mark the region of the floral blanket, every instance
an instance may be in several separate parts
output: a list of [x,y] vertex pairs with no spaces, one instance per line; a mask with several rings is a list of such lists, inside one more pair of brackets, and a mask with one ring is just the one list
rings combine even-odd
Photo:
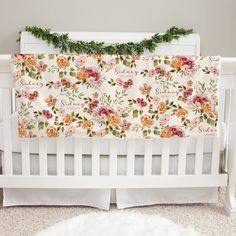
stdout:
[[69,136],[86,137],[99,137],[138,138],[160,138],[180,137],[200,135],[216,135],[218,119],[218,84],[220,64],[219,57],[157,56],[150,56],[98,55],[44,55],[14,54],[11,61],[13,77],[15,82],[17,103],[19,136],[23,138],[44,137],[65,137]]

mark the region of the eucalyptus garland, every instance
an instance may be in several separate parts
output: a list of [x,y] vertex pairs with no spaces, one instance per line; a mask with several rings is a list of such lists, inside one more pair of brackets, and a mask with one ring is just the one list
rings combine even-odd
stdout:
[[153,35],[150,39],[145,39],[139,42],[117,43],[111,44],[107,44],[104,42],[97,42],[93,41],[87,42],[79,40],[80,41],[74,41],[70,39],[68,34],[62,34],[51,32],[51,29],[43,29],[39,27],[35,26],[27,26],[25,31],[32,33],[35,37],[41,39],[45,41],[49,44],[51,44],[56,48],[60,49],[61,53],[91,54],[98,54],[121,55],[127,55],[138,54],[138,55],[143,53],[145,49],[151,52],[155,50],[158,44],[166,42],[169,43],[174,39],[178,39],[182,36],[184,36],[192,33],[194,31],[191,29],[185,29],[181,28],[173,27],[167,30],[165,34],[161,34],[157,33]]

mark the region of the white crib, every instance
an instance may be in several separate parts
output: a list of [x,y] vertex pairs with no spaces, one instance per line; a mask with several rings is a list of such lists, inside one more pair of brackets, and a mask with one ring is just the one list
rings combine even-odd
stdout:
[[[70,145],[65,139],[51,139],[43,138],[34,140],[26,139],[20,140],[21,162],[21,172],[14,173],[13,152],[15,144],[12,139],[12,128],[11,115],[15,110],[13,91],[13,83],[10,72],[9,55],[0,55],[0,84],[2,100],[1,112],[3,127],[3,136],[2,159],[2,166],[3,172],[0,176],[0,187],[7,188],[29,188],[88,189],[123,188],[183,188],[227,186],[227,195],[225,201],[225,207],[228,213],[236,213],[235,191],[236,177],[236,167],[235,158],[236,144],[234,134],[236,134],[236,85],[236,58],[222,58],[222,68],[220,81],[219,106],[220,113],[219,117],[220,123],[226,125],[219,137],[203,137],[174,139],[140,140],[131,139],[127,140],[111,139],[82,139],[76,138],[70,139]],[[198,35],[191,35],[169,44],[162,44],[155,53],[173,55],[200,55],[200,44]],[[70,38],[88,40],[95,39],[110,42],[138,41],[144,37],[148,37],[152,34],[140,33],[70,33]],[[36,39],[26,32],[21,34],[21,53],[57,53],[58,51],[48,46],[43,42]],[[56,154],[56,171],[53,175],[48,173],[48,164],[47,160],[49,154]],[[31,153],[38,153],[38,173],[31,174]],[[83,174],[83,160],[85,155],[91,155],[91,173]],[[73,173],[67,174],[65,170],[65,156],[70,154],[73,158]],[[105,154],[109,159],[109,171],[105,174],[101,172],[100,164],[101,158]],[[121,156],[125,157],[126,169],[125,173],[118,173],[118,158]],[[170,172],[170,160],[173,155],[178,156],[177,169],[176,173]],[[210,168],[208,172],[203,172],[204,153],[210,154]],[[142,173],[135,173],[136,158],[143,157],[143,168]],[[187,162],[189,153],[194,156],[194,167],[190,174],[187,170]],[[153,165],[155,156],[159,156],[161,160],[158,172],[154,171]]]

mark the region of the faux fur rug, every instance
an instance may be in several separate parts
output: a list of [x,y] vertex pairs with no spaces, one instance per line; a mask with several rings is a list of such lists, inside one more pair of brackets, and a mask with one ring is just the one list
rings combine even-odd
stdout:
[[198,236],[203,235],[197,232],[191,227],[185,228],[179,225],[173,223],[167,219],[157,215],[151,215],[143,214],[132,212],[109,212],[105,213],[101,212],[102,213],[93,213],[81,215],[71,219],[58,223],[51,227],[36,234],[35,236],[92,236]]

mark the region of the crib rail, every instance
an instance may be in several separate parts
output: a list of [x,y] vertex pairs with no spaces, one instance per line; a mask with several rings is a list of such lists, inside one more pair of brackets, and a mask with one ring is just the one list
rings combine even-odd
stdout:
[[[48,143],[46,138],[42,138],[38,139],[39,171],[35,174],[31,174],[31,156],[30,151],[31,143],[31,139],[22,139],[21,144],[21,173],[15,174],[13,166],[13,158],[11,126],[12,99],[11,92],[13,87],[13,83],[10,75],[9,60],[9,56],[0,56],[0,82],[1,94],[3,102],[2,113],[3,130],[4,152],[2,152],[2,161],[3,173],[0,177],[0,187],[9,188],[116,188],[140,188],[201,187],[222,186],[227,185],[228,175],[220,166],[220,137],[216,137],[212,138],[211,154],[211,164],[210,171],[205,174],[203,170],[205,137],[185,138],[178,139],[178,149],[177,153],[178,157],[177,172],[173,174],[170,171],[170,163],[173,152],[171,143],[173,139],[162,139],[158,141],[162,143],[160,151],[156,149],[155,140],[142,140],[144,147],[144,153],[137,152],[136,140],[132,139],[127,140],[125,149],[121,149],[120,140],[116,139],[107,140],[109,150],[106,154],[109,158],[109,171],[105,175],[101,173],[101,157],[103,154],[103,145],[99,139],[93,138],[91,144],[89,153],[84,152],[84,144],[83,139],[78,138],[74,138],[74,147],[72,151],[74,164],[74,169],[72,174],[68,175],[65,170],[66,160],[66,149],[65,140],[60,138],[55,139],[56,145],[56,173],[52,175],[48,170]],[[220,81],[220,86],[223,104],[220,112],[221,119],[226,122],[227,130],[227,138],[230,133],[230,115],[233,109],[231,98],[232,93],[235,93],[235,84],[236,58],[222,58],[222,69]],[[186,172],[189,143],[194,144],[194,164],[193,173],[190,174]],[[91,154],[91,174],[83,174],[83,166],[84,154]],[[121,153],[125,156],[126,162],[126,172],[122,174],[118,173],[118,160]],[[135,164],[138,156],[142,156],[144,164],[142,174],[135,173]],[[159,173],[153,173],[154,159],[154,155],[159,155],[161,160]],[[227,151],[229,148],[228,143],[224,152],[225,158],[227,158]],[[224,106],[227,101],[227,107]]]

